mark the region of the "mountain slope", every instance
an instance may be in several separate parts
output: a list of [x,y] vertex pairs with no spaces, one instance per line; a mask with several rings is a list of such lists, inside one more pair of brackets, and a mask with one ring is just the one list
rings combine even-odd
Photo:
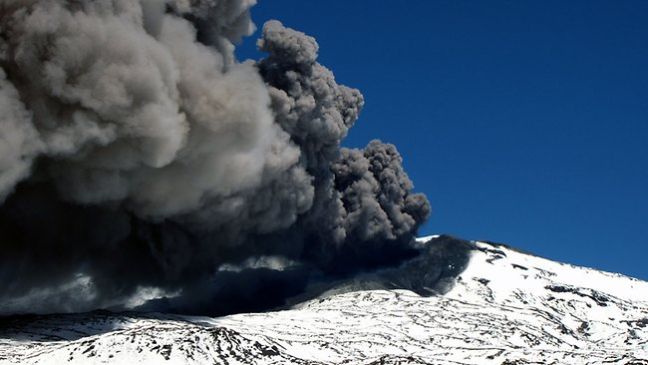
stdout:
[[424,244],[425,254],[398,268],[360,276],[314,292],[321,295],[281,311],[253,314],[241,314],[218,318],[159,315],[93,313],[75,315],[5,318],[0,329],[0,364],[114,363],[279,364],[648,364],[648,283],[623,276],[559,263],[522,253],[502,245],[483,242],[469,242],[442,236]]

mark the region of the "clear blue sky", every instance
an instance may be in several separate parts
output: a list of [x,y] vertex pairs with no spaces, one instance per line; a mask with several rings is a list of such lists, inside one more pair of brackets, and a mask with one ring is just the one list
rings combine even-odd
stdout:
[[[426,192],[433,206],[433,214],[422,234],[448,233],[467,238],[504,242],[549,258],[614,271],[648,280],[648,60],[648,1],[453,1],[414,0],[405,2],[330,0],[323,1],[263,0],[253,10],[253,18],[259,26],[272,17],[316,37],[320,45],[320,62],[333,70],[339,82],[361,89],[367,101],[363,114],[346,141],[346,146],[361,147],[374,137],[397,145],[418,191]],[[243,58],[259,58],[253,46],[258,33],[243,43],[238,54]]]

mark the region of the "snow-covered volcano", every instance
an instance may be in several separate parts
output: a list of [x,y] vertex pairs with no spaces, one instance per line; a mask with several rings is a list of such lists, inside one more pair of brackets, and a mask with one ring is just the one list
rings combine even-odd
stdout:
[[278,311],[253,314],[240,314],[218,318],[178,316],[163,314],[115,314],[106,312],[69,315],[32,316],[4,318],[0,324],[0,364],[415,364],[648,364],[648,283],[620,275],[555,262],[518,251],[503,245],[484,242],[469,242],[442,236],[420,239],[424,254],[394,269],[389,269],[318,288],[313,293],[294,300],[295,304]]

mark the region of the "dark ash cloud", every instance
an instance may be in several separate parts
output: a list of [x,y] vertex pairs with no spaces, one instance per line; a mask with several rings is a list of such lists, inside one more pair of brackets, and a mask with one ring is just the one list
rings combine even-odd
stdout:
[[248,12],[255,0],[106,0],[6,0],[0,3],[0,308],[0,313],[81,311],[102,308],[150,308],[163,301],[168,310],[216,314],[269,308],[304,289],[310,280],[322,280],[396,262],[413,254],[412,237],[431,212],[426,197],[414,193],[395,146],[373,141],[362,151],[339,146],[357,119],[364,102],[360,91],[337,84],[331,71],[318,63],[316,39],[272,21],[265,24],[259,46],[268,56],[257,62],[238,62],[234,56],[234,43],[255,31]]

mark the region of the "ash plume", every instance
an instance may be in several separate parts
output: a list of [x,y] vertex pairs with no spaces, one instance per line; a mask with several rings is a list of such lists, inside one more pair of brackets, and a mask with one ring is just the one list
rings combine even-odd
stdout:
[[219,314],[249,309],[258,310],[281,304],[286,297],[297,294],[312,280],[321,280],[395,262],[413,253],[410,242],[431,211],[424,195],[412,193],[413,186],[402,167],[402,160],[394,146],[373,140],[363,151],[340,146],[364,104],[360,91],[337,84],[332,73],[317,62],[318,45],[313,38],[273,21],[266,23],[258,45],[268,56],[260,61],[237,62],[233,45],[256,30],[249,16],[255,0],[1,0],[0,11],[0,313],[85,311],[100,308],[166,308],[173,311]]

